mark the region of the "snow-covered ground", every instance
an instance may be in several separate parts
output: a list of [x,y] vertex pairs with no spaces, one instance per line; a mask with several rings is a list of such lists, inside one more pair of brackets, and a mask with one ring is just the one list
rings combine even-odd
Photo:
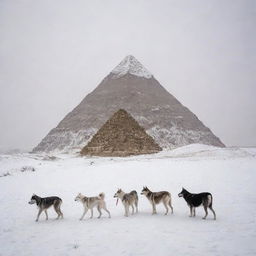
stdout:
[[[0,155],[0,256],[18,255],[155,255],[256,255],[256,148],[229,148],[223,149],[200,145],[191,145],[171,151],[166,151],[153,155],[139,156],[127,158],[83,158],[72,155],[60,155],[55,158],[34,154],[6,155]],[[127,218],[123,216],[124,212],[122,205],[116,206],[113,196],[118,188],[128,191],[135,189],[140,192],[144,184],[154,191],[167,190],[172,193],[174,210],[174,215],[164,216],[164,206],[157,205],[158,215],[151,216],[151,207],[147,199],[139,194],[139,213]],[[210,211],[207,220],[202,220],[203,212],[202,208],[197,209],[197,218],[188,218],[189,210],[184,200],[177,196],[183,186],[191,192],[210,191],[213,195],[213,206],[217,215],[217,220],[213,221],[213,217]],[[82,211],[82,205],[73,201],[78,192],[89,196],[93,196],[103,191],[106,195],[107,205],[113,217],[109,219],[105,213],[100,220],[96,218],[97,213],[95,209],[95,219],[88,219],[89,213],[85,221],[79,221]],[[39,222],[35,222],[37,211],[36,206],[27,204],[33,192],[41,196],[59,195],[63,200],[62,208],[64,215],[64,220],[55,220],[56,215],[52,208],[48,212],[50,220],[46,221],[43,213]],[[34,172],[29,169],[21,172],[22,167],[35,167]]]

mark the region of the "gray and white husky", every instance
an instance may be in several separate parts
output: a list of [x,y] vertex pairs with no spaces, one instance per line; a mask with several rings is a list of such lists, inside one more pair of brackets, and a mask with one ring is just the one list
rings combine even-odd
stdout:
[[156,214],[156,204],[163,203],[166,209],[166,211],[165,215],[169,214],[168,213],[168,205],[171,209],[172,214],[173,212],[173,208],[171,202],[171,194],[167,191],[154,192],[150,191],[147,187],[143,187],[141,194],[146,196],[147,198],[150,202],[152,204],[153,210],[152,214]]
[[100,218],[102,214],[101,209],[104,209],[108,214],[110,219],[111,217],[110,213],[107,209],[106,206],[106,202],[104,201],[105,197],[105,193],[101,193],[97,196],[93,197],[86,197],[80,193],[76,196],[75,201],[79,201],[83,204],[84,208],[84,211],[80,219],[81,220],[82,220],[89,209],[91,210],[91,219],[93,216],[93,208],[96,207],[99,213],[98,219],[99,218]]
[[117,198],[116,206],[118,203],[118,199],[120,198],[124,206],[125,210],[125,216],[128,217],[129,213],[129,208],[131,205],[132,209],[132,214],[134,214],[134,205],[136,208],[136,213],[138,213],[138,196],[136,191],[134,190],[129,193],[125,193],[122,189],[118,189],[114,196],[114,198]]
[[37,221],[38,221],[40,214],[44,211],[46,216],[46,220],[48,220],[48,216],[47,211],[52,205],[57,214],[58,214],[57,219],[59,219],[59,217],[63,218],[63,214],[61,211],[60,207],[62,203],[62,199],[56,196],[54,196],[42,198],[34,194],[33,194],[30,201],[29,200],[29,204],[35,204],[38,206],[39,210],[36,220]]

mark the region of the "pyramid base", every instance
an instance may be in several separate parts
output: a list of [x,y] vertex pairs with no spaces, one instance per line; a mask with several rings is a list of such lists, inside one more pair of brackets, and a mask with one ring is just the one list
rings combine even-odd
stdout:
[[138,155],[153,154],[160,152],[162,150],[154,150],[136,151],[128,151],[130,150],[124,151],[110,151],[112,150],[106,151],[102,151],[91,149],[88,150],[88,147],[86,151],[85,150],[81,152],[81,155],[86,156],[92,156],[109,157],[125,157]]

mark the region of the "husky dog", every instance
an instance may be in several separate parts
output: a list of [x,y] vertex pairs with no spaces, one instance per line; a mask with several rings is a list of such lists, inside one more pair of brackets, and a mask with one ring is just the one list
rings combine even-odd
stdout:
[[48,220],[48,216],[47,211],[51,206],[53,206],[57,214],[58,214],[57,219],[59,219],[59,217],[63,218],[63,214],[60,209],[60,207],[62,203],[62,199],[58,197],[55,196],[42,198],[34,194],[33,194],[30,201],[29,200],[29,204],[34,204],[36,203],[39,209],[38,215],[37,216],[36,221],[38,221],[40,214],[44,211],[46,216],[46,220]]
[[172,214],[173,212],[173,208],[171,202],[171,195],[168,191],[152,192],[146,187],[143,187],[141,194],[144,195],[145,195],[152,205],[153,209],[152,215],[155,214],[156,214],[156,204],[163,203],[166,209],[166,211],[165,215],[169,214],[168,213],[168,205],[171,209]]
[[79,201],[83,204],[84,208],[84,211],[80,219],[81,220],[82,220],[89,209],[91,210],[91,219],[93,216],[93,208],[96,207],[99,213],[98,219],[99,218],[100,218],[102,214],[101,209],[104,209],[108,214],[110,219],[111,217],[110,212],[107,210],[105,200],[104,202],[105,196],[105,194],[104,193],[100,193],[98,196],[94,197],[86,197],[80,193],[76,196],[75,201]]
[[205,215],[203,218],[205,220],[208,214],[208,208],[211,210],[214,216],[214,220],[216,220],[216,216],[215,212],[212,207],[212,203],[213,199],[212,194],[208,192],[205,192],[197,194],[193,194],[187,191],[186,189],[182,188],[182,190],[178,195],[179,197],[183,197],[187,203],[190,208],[190,217],[195,217],[196,213],[195,212],[195,208],[201,206],[199,205],[203,205],[205,211]]
[[134,214],[134,204],[136,208],[136,213],[138,213],[138,196],[136,191],[134,190],[129,193],[125,193],[122,189],[118,189],[114,196],[114,198],[117,198],[116,206],[118,204],[118,200],[119,198],[121,199],[125,209],[125,216],[128,217],[129,211],[129,206],[133,207],[132,208],[132,214]]

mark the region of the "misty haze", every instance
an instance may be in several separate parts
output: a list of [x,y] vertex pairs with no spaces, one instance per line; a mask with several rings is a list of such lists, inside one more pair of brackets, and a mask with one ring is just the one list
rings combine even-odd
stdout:
[[107,0],[90,1],[86,0],[1,0],[0,5],[0,199],[1,204],[0,221],[0,256],[27,255],[96,255],[117,256],[140,255],[144,256],[165,255],[242,255],[251,256],[256,254],[255,238],[256,166],[256,88],[255,84],[256,76],[256,1],[252,0]]

